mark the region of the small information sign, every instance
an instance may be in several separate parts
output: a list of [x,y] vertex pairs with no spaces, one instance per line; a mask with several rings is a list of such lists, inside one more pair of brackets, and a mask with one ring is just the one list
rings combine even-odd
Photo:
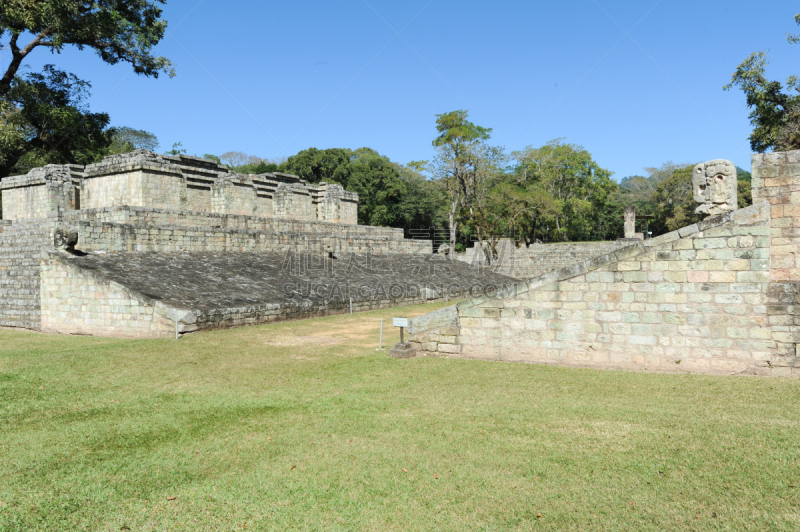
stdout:
[[393,326],[398,327],[403,327],[407,328],[409,325],[409,319],[407,318],[399,318],[395,317],[394,319],[393,317]]

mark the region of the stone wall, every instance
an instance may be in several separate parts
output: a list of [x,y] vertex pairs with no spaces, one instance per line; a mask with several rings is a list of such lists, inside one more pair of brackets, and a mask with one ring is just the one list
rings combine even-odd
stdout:
[[50,250],[42,266],[41,281],[42,329],[53,332],[91,334],[107,336],[156,337],[175,335],[175,319],[180,334],[200,330],[248,325],[350,312],[351,304],[354,312],[442,300],[472,292],[493,292],[515,280],[485,270],[458,263],[454,264],[438,255],[342,255],[335,259],[318,254],[256,253],[92,253],[77,255]]
[[[521,279],[529,279],[545,273],[550,272],[577,262],[581,262],[596,256],[615,251],[630,244],[629,242],[619,241],[584,242],[534,244],[526,247],[524,244],[518,247],[511,239],[503,239],[497,244],[498,259],[492,267],[494,271]],[[466,253],[459,255],[458,259],[471,264],[488,266],[485,256],[481,249],[480,243],[476,243],[473,247],[468,249]]]
[[777,364],[795,367],[795,372],[800,372],[800,360],[797,355],[800,342],[800,306],[797,301],[800,294],[800,179],[800,151],[791,151],[766,154],[753,154],[752,185],[754,201],[766,201],[770,206],[771,265],[767,312],[777,345]]
[[423,254],[431,252],[431,242],[375,236],[366,231],[348,235],[331,235],[327,233],[294,232],[278,233],[270,231],[212,228],[195,228],[183,226],[122,224],[87,221],[80,221],[69,224],[70,229],[77,231],[79,238],[77,249],[84,251],[124,251],[157,252],[187,251],[196,252],[251,252],[262,251],[336,253],[410,253]]
[[199,228],[245,229],[256,231],[269,231],[277,233],[303,233],[326,234],[333,236],[350,236],[365,235],[395,239],[403,239],[404,231],[398,228],[341,224],[324,221],[280,219],[280,218],[211,213],[170,209],[157,209],[142,207],[119,206],[95,209],[62,212],[62,219],[68,223],[81,221],[104,222],[125,224],[177,226]]
[[[125,205],[143,207],[306,220],[323,220],[330,223],[357,225],[357,194],[346,191],[338,184],[311,184],[292,175],[277,173],[254,175],[234,173],[210,160],[182,155],[165,157],[143,149],[127,154],[111,156],[98,163],[86,166],[50,166],[33,170],[26,175],[3,180],[0,184],[5,219],[39,218],[54,210],[92,209]],[[54,190],[59,187],[61,195],[68,199],[54,201]]]
[[[799,367],[794,351],[795,331],[787,321],[797,290],[777,293],[771,282],[770,261],[773,249],[779,258],[786,244],[776,236],[769,204],[763,203],[706,221],[521,283],[497,297],[472,299],[429,316],[412,319],[411,340],[419,352],[429,355],[563,364],[593,367],[682,371],[796,375]],[[791,305],[774,305],[774,298],[791,298]]]
[[158,308],[155,301],[134,292],[116,283],[110,282],[88,272],[62,262],[55,255],[43,261],[41,267],[41,331],[46,332],[57,332],[65,334],[87,334],[139,338],[169,337],[175,335],[175,322],[167,317],[171,311],[174,319],[176,310],[162,306]]
[[0,193],[2,197],[3,218],[7,220],[20,219],[33,219],[46,217],[50,212],[79,208],[79,199],[76,191],[75,182],[80,178],[82,167],[74,165],[48,165],[44,167],[33,169],[26,175],[6,178],[0,182]]

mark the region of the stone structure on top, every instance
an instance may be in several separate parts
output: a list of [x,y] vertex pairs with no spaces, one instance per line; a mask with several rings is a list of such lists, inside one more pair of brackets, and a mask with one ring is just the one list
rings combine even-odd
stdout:
[[709,216],[731,212],[737,210],[737,174],[735,165],[727,160],[717,159],[696,165],[692,174],[693,198],[699,205],[694,213]]
[[10,220],[38,218],[50,212],[125,206],[301,220],[311,220],[357,225],[358,194],[344,190],[341,185],[324,183],[311,184],[293,175],[274,173],[255,175],[235,173],[211,160],[183,155],[170,156],[156,154],[145,149],[125,154],[111,156],[98,163],[86,166],[72,165],[50,165],[32,170],[26,175],[7,178],[0,182],[3,203],[3,219]]

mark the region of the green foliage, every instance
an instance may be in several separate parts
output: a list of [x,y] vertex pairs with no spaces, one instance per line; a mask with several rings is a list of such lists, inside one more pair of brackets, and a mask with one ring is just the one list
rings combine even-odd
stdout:
[[179,141],[172,144],[172,148],[166,152],[166,155],[170,155],[174,156],[188,153],[186,149],[185,149],[180,141]]
[[[739,66],[733,75],[731,81],[724,89],[728,90],[736,86],[740,87],[745,94],[747,106],[751,108],[750,121],[753,126],[753,131],[749,138],[752,150],[759,153],[772,149],[779,151],[800,149],[800,94],[790,94],[785,92],[781,82],[767,80],[765,72],[767,57],[766,52],[760,51],[752,54]],[[787,88],[797,92],[799,87],[796,78],[792,77],[787,80]]]
[[751,184],[752,178],[751,173],[742,169],[737,167],[737,194],[738,208],[743,208],[752,205],[752,195]]
[[[765,71],[768,59],[767,52],[759,51],[752,54],[738,66],[725,90],[738,86],[745,93],[747,106],[751,108],[750,121],[753,126],[753,131],[749,138],[752,150],[759,153],[772,149],[779,151],[800,149],[800,79],[793,74],[786,80],[786,89],[793,92],[784,92],[784,88],[780,82],[767,80]],[[800,35],[787,34],[787,39],[790,44],[800,43]],[[800,13],[795,18],[795,22],[800,25]]]
[[689,165],[675,170],[669,178],[659,184],[657,189],[650,200],[654,207],[653,213],[655,217],[650,224],[650,230],[656,235],[661,234],[687,226],[700,221],[703,217],[694,213],[698,205],[693,198],[692,187],[692,173],[695,165]]
[[289,157],[281,166],[282,171],[297,175],[312,183],[326,182],[344,184],[349,177],[351,157],[353,152],[348,149],[335,148],[320,150],[312,147]]
[[436,115],[436,129],[440,134],[433,140],[433,146],[438,147],[449,145],[454,146],[462,146],[478,140],[489,140],[492,129],[478,126],[467,120],[468,112],[464,110],[457,110],[451,112]]
[[363,219],[365,224],[377,226],[399,226],[403,225],[400,208],[407,192],[405,184],[400,178],[398,170],[388,158],[369,148],[361,148],[354,151],[351,158],[349,175],[347,181],[343,185],[348,190],[358,193],[360,198],[359,211],[359,220]]
[[[130,63],[137,74],[156,77],[162,72],[174,75],[171,63],[168,59],[152,55],[151,50],[163,38],[167,23],[160,19],[161,11],[158,4],[164,4],[164,0],[8,0],[0,4],[0,40],[9,37],[7,47],[10,52],[11,59],[0,81],[0,97],[5,96],[11,88],[12,82],[25,57],[38,47],[45,47],[53,53],[60,53],[66,45],[93,49],[102,60],[110,64],[125,62]],[[25,33],[33,34],[33,39],[23,45],[18,39]]]
[[2,117],[0,139],[4,149],[0,158],[0,178],[15,173],[25,173],[31,168],[48,164],[63,164],[67,163],[88,164],[95,162],[107,154],[112,141],[112,131],[106,129],[110,119],[106,113],[91,113],[85,103],[90,85],[73,75],[59,70],[52,65],[46,65],[43,73],[30,73],[23,78],[16,77],[2,102]]
[[264,160],[257,163],[251,164],[246,164],[236,168],[237,172],[248,174],[261,174],[279,172],[280,170],[280,165],[269,161]]
[[406,191],[400,201],[398,209],[402,227],[406,230],[406,236],[414,236],[409,234],[409,229],[418,229],[441,228],[446,225],[446,192],[436,181],[428,180],[421,172],[425,164],[419,165],[420,161],[413,161],[404,166],[393,163],[398,172]]
[[126,153],[140,149],[146,149],[154,152],[158,151],[159,143],[155,134],[149,132],[128,127],[117,127],[111,129],[112,142],[109,148],[109,154],[115,154]]
[[405,221],[401,214],[400,206],[407,191],[396,166],[386,157],[369,148],[361,148],[357,150],[341,149],[337,148],[321,150],[310,148],[291,157],[279,167],[281,171],[294,174],[312,183],[326,182],[340,184],[347,190],[359,193],[358,220],[360,224],[386,226],[403,226]]
[[203,154],[203,158],[211,160],[217,163],[218,164],[222,164],[220,157],[216,155],[210,154]]
[[577,241],[615,238],[619,235],[622,224],[621,214],[622,206],[613,197],[618,185],[610,179],[611,172],[600,167],[585,148],[572,144],[565,144],[557,139],[540,148],[529,147],[524,150],[512,153],[517,163],[506,185],[505,191],[513,209],[510,213],[515,220],[515,228],[527,242],[538,240],[549,241]]

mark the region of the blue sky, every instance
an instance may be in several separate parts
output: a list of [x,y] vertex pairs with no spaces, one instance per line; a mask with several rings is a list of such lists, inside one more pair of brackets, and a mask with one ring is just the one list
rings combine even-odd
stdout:
[[747,170],[750,166],[748,111],[741,91],[722,91],[736,66],[755,50],[768,49],[772,60],[767,74],[782,81],[793,72],[799,74],[800,45],[788,46],[784,34],[799,30],[792,18],[800,9],[796,1],[572,0],[566,2],[439,0],[285,0],[280,2],[171,0],[163,9],[169,33],[156,50],[174,61],[178,76],[153,79],[135,75],[127,65],[106,66],[90,51],[66,50],[57,57],[39,49],[25,61],[34,71],[50,61],[92,83],[92,109],[109,113],[113,124],[148,130],[159,136],[162,152],[179,140],[191,155],[236,150],[271,158],[290,155],[309,147],[370,147],[398,162],[432,158],[435,114],[466,108],[475,124],[493,128],[492,141],[512,151],[558,138],[587,147],[600,165],[614,172],[617,179],[669,161],[692,162],[726,157]]

